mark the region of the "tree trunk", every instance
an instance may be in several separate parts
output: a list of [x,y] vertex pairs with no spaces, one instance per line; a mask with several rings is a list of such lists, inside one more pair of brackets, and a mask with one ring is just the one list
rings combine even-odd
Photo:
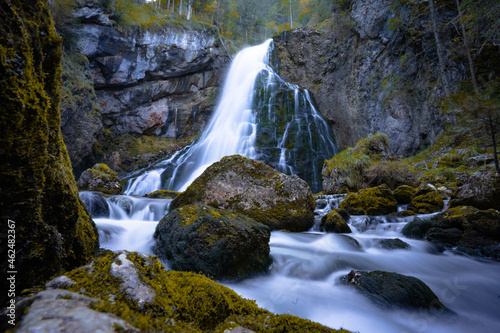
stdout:
[[170,1],[172,0],[168,0],[167,5],[167,12],[170,8]]
[[436,43],[438,59],[439,63],[440,74],[444,91],[446,96],[450,96],[450,91],[448,77],[446,73],[445,62],[444,48],[439,36],[436,17],[436,13],[434,5],[434,0],[429,0],[429,2],[433,31]]
[[476,94],[480,93],[479,92],[479,91],[475,75],[474,68],[467,36],[463,19],[462,10],[461,12],[459,0],[456,0],[456,3],[460,21],[460,24],[462,32],[464,45],[466,52],[468,60],[470,73],[471,75],[471,80]]
[[192,0],[189,0],[188,3],[188,9],[187,16],[187,20],[190,20],[192,13]]
[[289,1],[290,5],[290,27],[293,28],[293,24],[292,13],[292,2],[291,0]]
[[179,15],[182,16],[182,10],[183,4],[183,0],[181,0],[180,3],[179,11]]
[[491,112],[490,110],[490,112],[488,115],[489,125],[491,132],[493,146],[494,158],[495,167],[497,175],[500,175],[500,168],[498,158],[496,140],[496,136],[495,138],[496,133],[492,119]]

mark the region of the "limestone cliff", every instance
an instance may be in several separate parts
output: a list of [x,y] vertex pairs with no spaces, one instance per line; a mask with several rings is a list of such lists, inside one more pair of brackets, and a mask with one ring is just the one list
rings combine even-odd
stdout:
[[[227,55],[221,53],[218,47],[219,39],[215,28],[207,25],[201,25],[195,29],[174,24],[145,29],[141,28],[123,29],[117,25],[112,12],[93,1],[87,1],[76,7],[71,15],[79,21],[72,32],[75,44],[70,49],[89,60],[80,67],[90,78],[96,96],[88,95],[95,103],[88,103],[80,108],[64,108],[62,117],[69,120],[63,123],[63,131],[70,155],[75,168],[81,170],[91,166],[94,161],[88,158],[103,127],[111,136],[130,135],[137,137],[144,135],[164,138],[179,139],[199,134],[205,126],[214,107],[217,91],[228,61]],[[96,113],[95,104],[101,111]]]
[[[335,12],[328,28],[321,30],[301,28],[283,33],[274,38],[276,49],[280,62],[279,66],[280,74],[289,81],[302,85],[313,93],[319,109],[330,121],[339,150],[355,145],[358,140],[377,132],[388,134],[391,154],[408,155],[433,142],[442,129],[442,118],[440,114],[438,98],[443,96],[437,74],[438,62],[433,36],[426,19],[417,22],[418,30],[422,31],[421,42],[412,44],[410,32],[400,27],[390,26],[398,15],[405,15],[405,8],[396,13],[390,0],[354,0],[350,9],[346,13]],[[449,60],[446,67],[455,82],[463,78],[464,69]],[[448,27],[442,37],[448,42],[453,35],[452,27]]]
[[[43,0],[30,1],[14,0],[5,0],[0,3],[0,157],[2,164],[0,171],[0,232],[4,238],[0,250],[4,264],[1,276],[2,290],[8,290],[6,277],[7,271],[17,271],[15,293],[17,297],[23,289],[46,280],[63,269],[71,269],[89,262],[98,247],[97,229],[80,201],[67,152],[61,135],[59,109],[61,77],[61,39],[56,35],[47,2]],[[5,291],[0,298],[2,305],[7,295]],[[11,260],[7,269],[7,253]],[[7,230],[11,236],[7,243]]]

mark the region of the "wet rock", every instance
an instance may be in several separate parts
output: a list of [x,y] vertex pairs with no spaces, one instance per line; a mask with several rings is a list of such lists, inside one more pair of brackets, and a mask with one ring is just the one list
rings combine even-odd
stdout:
[[406,204],[410,204],[412,196],[418,191],[416,189],[410,186],[404,185],[397,187],[393,192],[393,194],[398,204],[402,205]]
[[102,163],[98,164],[94,165],[94,167],[83,172],[79,179],[77,183],[79,190],[84,191],[96,191],[111,195],[116,194],[122,194],[122,187],[121,182],[116,173],[113,171],[106,165]]
[[398,217],[405,217],[414,216],[417,214],[413,211],[409,210],[402,210],[404,211],[397,212],[396,215]]
[[63,275],[56,278],[55,278],[47,283],[45,285],[47,289],[53,289],[66,288],[70,287],[76,283],[66,276]]
[[110,202],[113,202],[125,211],[127,215],[130,215],[132,211],[134,203],[133,199],[131,197],[123,195],[118,195],[120,196],[113,196],[110,198]]
[[434,241],[446,244],[457,245],[462,237],[462,233],[459,229],[455,228],[445,229],[434,227],[427,231],[425,238],[430,241]]
[[202,204],[211,206],[216,208],[227,209],[244,214],[260,223],[267,225],[272,229],[283,229],[291,231],[304,231],[310,229],[314,222],[314,213],[315,203],[314,198],[308,185],[296,175],[290,176],[280,173],[263,163],[237,155],[233,155],[224,158],[213,164],[182,193],[171,202],[171,210],[189,204]]
[[481,209],[487,209],[492,208],[500,211],[500,176],[494,175],[496,174],[492,171],[482,174],[476,174],[467,179],[465,183],[455,192],[450,203],[450,207],[465,206],[472,206]]
[[397,203],[391,191],[387,185],[384,184],[377,187],[361,190],[357,193],[349,193],[341,203],[338,208],[347,210],[351,214],[362,212],[367,215],[385,215],[397,211]]
[[343,217],[336,211],[332,210],[322,217],[321,221],[320,228],[327,232],[340,233],[350,233],[352,232],[350,228],[347,224]]
[[162,219],[157,226],[154,236],[156,244],[153,251],[160,256],[167,259],[174,270],[200,272],[218,279],[226,278],[239,279],[259,273],[267,271],[271,263],[269,243],[270,231],[268,227],[244,215],[205,206],[186,205],[171,212]]
[[402,234],[407,237],[409,238],[416,239],[423,239],[428,230],[434,226],[434,222],[430,220],[429,220],[416,219],[406,224],[404,228],[402,230]]
[[384,221],[381,220],[381,219],[369,216],[352,216],[350,220],[350,222],[351,226],[355,228],[359,232],[365,232],[368,230],[372,230],[376,229],[378,224]]
[[97,192],[84,191],[79,193],[80,198],[82,201],[85,207],[89,213],[93,218],[103,218],[101,217],[108,218],[110,215],[110,209],[105,197],[101,193]]
[[110,313],[104,313],[92,309],[91,304],[98,303],[99,299],[88,297],[72,292],[65,290],[56,289],[43,291],[30,298],[31,305],[22,319],[16,332],[28,333],[29,332],[68,332],[83,333],[106,332],[115,332],[119,329],[129,332],[141,332],[135,328],[124,320]]
[[428,286],[420,280],[416,278],[395,273],[379,271],[366,272],[364,271],[351,271],[349,274],[340,278],[340,283],[346,285],[354,287],[365,296],[378,306],[385,308],[396,308],[419,309],[429,310],[434,309],[442,310],[446,308]]
[[381,239],[375,240],[375,246],[384,249],[388,250],[392,250],[401,249],[406,250],[410,249],[410,245],[407,243],[403,241],[398,238],[394,239]]

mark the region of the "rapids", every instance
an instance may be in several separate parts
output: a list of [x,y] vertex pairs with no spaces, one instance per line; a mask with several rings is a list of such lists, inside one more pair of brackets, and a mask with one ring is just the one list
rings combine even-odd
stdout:
[[[238,282],[221,281],[244,298],[256,300],[258,305],[276,313],[288,313],[312,320],[333,328],[343,328],[364,333],[375,332],[500,332],[500,263],[461,256],[451,251],[442,251],[430,242],[408,239],[401,234],[402,227],[414,217],[396,218],[356,216],[348,220],[353,234],[330,234],[312,230],[304,233],[272,232],[270,244],[273,263],[268,273]],[[413,276],[425,282],[446,306],[453,311],[453,315],[436,312],[379,309],[366,298],[351,288],[336,283],[337,278],[353,269],[360,270],[381,270]],[[161,214],[168,209],[169,200],[117,196],[106,199],[111,212],[109,217],[94,219],[99,229],[102,247],[112,250],[138,251],[151,254],[154,241],[152,236]],[[378,240],[398,238],[410,244],[410,250],[384,250],[376,246]],[[335,205],[339,198],[335,197],[328,206],[316,212],[322,215]]]

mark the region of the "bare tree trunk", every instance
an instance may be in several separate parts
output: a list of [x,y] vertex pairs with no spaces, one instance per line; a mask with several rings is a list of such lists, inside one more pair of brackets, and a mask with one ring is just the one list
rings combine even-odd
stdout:
[[167,12],[170,8],[170,1],[172,0],[168,0],[167,5]]
[[179,11],[179,15],[182,16],[182,12],[183,0],[181,0],[180,3]]
[[174,12],[175,6],[175,0],[173,0],[172,3],[171,11]]
[[488,116],[489,125],[491,132],[493,146],[494,158],[495,167],[497,175],[500,175],[500,168],[498,158],[496,140],[496,133],[492,119],[491,110]]
[[437,25],[436,15],[435,8],[433,0],[429,0],[429,2],[433,31],[436,43],[438,57],[440,70],[440,74],[443,86],[446,96],[450,96],[450,91],[448,77],[446,73],[445,62],[444,48],[439,36]]
[[293,1],[289,0],[290,6],[290,27],[293,28],[293,24],[292,13],[292,2]]
[[192,0],[189,0],[188,3],[188,9],[187,16],[187,20],[190,20],[192,12]]
[[479,91],[475,75],[474,68],[467,36],[463,19],[462,10],[461,12],[459,0],[456,0],[456,3],[460,21],[460,24],[463,36],[463,40],[468,60],[471,77],[471,79],[474,89],[477,95]]

